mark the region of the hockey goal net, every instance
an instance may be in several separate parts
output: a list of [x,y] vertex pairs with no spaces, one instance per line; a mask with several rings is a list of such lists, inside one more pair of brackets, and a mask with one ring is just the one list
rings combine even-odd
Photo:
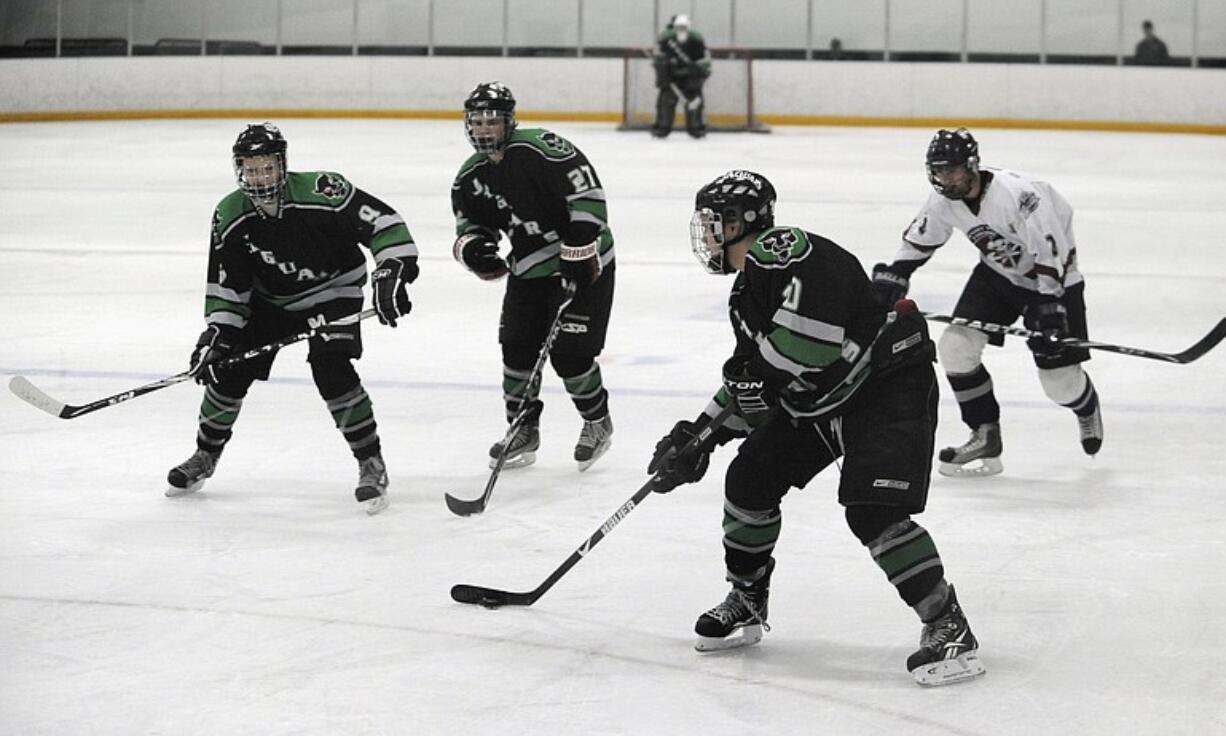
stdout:
[[[744,49],[713,49],[712,71],[703,88],[705,115],[710,132],[770,132],[755,116],[753,68],[752,54]],[[623,111],[619,130],[649,130],[654,122],[658,90],[650,49],[628,51],[624,58]],[[679,100],[673,128],[684,130],[684,100]]]

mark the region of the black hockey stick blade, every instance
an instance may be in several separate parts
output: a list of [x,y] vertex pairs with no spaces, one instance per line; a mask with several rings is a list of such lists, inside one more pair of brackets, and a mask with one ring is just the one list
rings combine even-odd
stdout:
[[[513,592],[472,585],[456,584],[451,590],[451,597],[457,602],[495,608],[508,605],[529,606],[538,600],[573,567],[580,561],[632,511],[654,491],[657,476],[653,475],[633,496],[626,501],[561,564],[539,585],[530,592]],[[689,440],[677,454],[684,455],[695,451],[701,446],[708,446],[713,434],[736,409],[735,402],[729,402],[699,433]]]
[[[526,419],[530,404],[526,401],[510,424],[502,442],[502,448],[496,457],[494,466],[481,495],[471,500],[462,499],[449,493],[445,493],[445,501],[449,510],[454,514],[460,516],[468,516],[481,513],[485,510],[492,496],[492,491],[505,464],[508,451]],[[529,387],[538,380],[545,362],[560,331],[564,312],[574,300],[576,289],[571,283],[564,286],[564,297],[558,308],[535,364],[526,383]]]
[[491,609],[507,605],[530,606],[540,596],[534,593],[516,593],[477,586],[458,584],[451,588],[451,596],[456,602],[480,605]]

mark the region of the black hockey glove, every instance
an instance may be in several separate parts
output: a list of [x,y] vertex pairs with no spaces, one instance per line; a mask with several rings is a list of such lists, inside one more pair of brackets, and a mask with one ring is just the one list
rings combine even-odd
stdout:
[[496,280],[506,275],[509,271],[506,262],[499,256],[497,241],[482,232],[470,232],[458,237],[453,246],[453,257],[483,280]]
[[575,285],[577,289],[582,289],[595,283],[601,274],[602,270],[597,240],[582,246],[561,245],[560,272],[563,279]]
[[200,385],[215,386],[225,377],[226,369],[217,364],[231,356],[234,350],[235,338],[234,328],[229,328],[217,325],[210,325],[199,337],[190,359],[189,375]]
[[653,491],[659,493],[667,493],[679,485],[696,482],[704,476],[709,465],[711,448],[700,448],[683,455],[679,455],[680,450],[703,429],[703,425],[685,420],[676,423],[670,432],[657,442],[653,456],[647,468],[648,473],[654,475]]
[[897,301],[905,297],[909,289],[909,277],[896,268],[883,263],[877,263],[873,268],[871,276],[872,283],[878,302],[887,309],[891,309]]
[[725,362],[722,370],[724,386],[731,400],[736,402],[739,414],[752,428],[763,423],[777,403],[777,398],[764,379],[754,374],[749,366],[750,360],[749,355],[735,355]]
[[393,328],[397,326],[397,319],[408,315],[412,307],[405,285],[415,279],[417,267],[415,263],[409,263],[400,258],[392,257],[384,260],[371,275],[374,291],[374,307],[380,322]]
[[1028,329],[1041,332],[1041,336],[1029,338],[1027,344],[1030,350],[1036,354],[1051,356],[1057,355],[1065,348],[1059,341],[1068,336],[1069,330],[1066,307],[1053,297],[1045,296],[1030,304],[1025,311],[1024,322]]

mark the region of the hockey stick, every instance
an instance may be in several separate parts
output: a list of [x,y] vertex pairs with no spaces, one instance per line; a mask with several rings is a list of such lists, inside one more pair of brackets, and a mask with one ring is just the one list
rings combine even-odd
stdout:
[[[186,371],[95,401],[81,405],[67,404],[51,397],[23,376],[15,376],[11,380],[8,387],[15,395],[35,407],[63,419],[70,419],[97,411],[191,379],[191,373]],[[307,330],[249,350],[221,361],[219,367],[233,365],[280,349],[291,344],[311,338],[327,327],[353,324],[376,314],[376,310],[370,309],[330,322],[320,324]]]
[[[1207,353],[1226,337],[1226,318],[1223,318],[1202,338],[1192,346],[1178,353],[1167,353],[1070,337],[1057,340],[1058,344],[1079,348],[1094,349],[1126,355],[1180,364],[1191,363]],[[996,324],[947,315],[924,312],[924,317],[929,320],[972,329],[991,334],[1000,334],[1028,338],[1042,337],[1042,333],[1019,327]]]
[[[494,486],[504,466],[509,448],[526,420],[532,402],[525,400],[510,424],[502,442],[502,448],[496,457],[493,469],[481,496],[471,500],[462,499],[445,492],[445,500],[450,512],[460,516],[467,516],[483,512],[490,500]],[[546,360],[560,331],[565,310],[570,306],[575,297],[575,289],[573,285],[567,285],[565,296],[558,308],[543,345],[526,384],[528,392],[540,377]]]
[[[505,605],[529,606],[537,601],[652,492],[659,475],[659,471],[625,502],[556,569],[536,588],[527,592],[512,592],[473,585],[457,584],[451,590],[451,596],[456,602],[481,605],[488,608],[495,608]],[[737,408],[734,400],[725,407],[677,452],[678,457],[688,455],[707,443],[714,433]]]

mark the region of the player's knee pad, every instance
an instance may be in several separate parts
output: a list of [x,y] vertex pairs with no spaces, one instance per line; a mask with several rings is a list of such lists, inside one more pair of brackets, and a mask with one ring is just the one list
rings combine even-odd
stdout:
[[310,356],[309,362],[315,384],[321,396],[326,399],[340,396],[354,389],[359,384],[360,379],[349,357],[336,354],[324,353]]
[[519,370],[528,371],[534,366],[539,356],[540,347],[524,343],[503,343],[502,348],[502,358],[504,366]]
[[593,355],[585,355],[551,353],[550,362],[559,377],[568,378],[582,375],[591,369],[595,359]]
[[939,339],[937,348],[940,362],[945,372],[951,374],[964,374],[973,372],[981,363],[983,351],[988,343],[988,336],[980,331],[952,325],[946,328]]
[[1068,405],[1080,398],[1085,391],[1087,376],[1078,364],[1056,368],[1038,370],[1040,382],[1045,393],[1053,402],[1062,405]]
[[876,505],[852,505],[845,508],[845,516],[848,526],[852,532],[863,545],[868,546],[880,537],[890,528],[910,521],[910,514],[905,510],[899,507]]
[[754,511],[763,511],[777,508],[782,498],[787,492],[791,485],[788,479],[781,477],[774,467],[757,461],[746,452],[737,455],[729,465],[725,479],[725,498],[727,502],[739,508]]

